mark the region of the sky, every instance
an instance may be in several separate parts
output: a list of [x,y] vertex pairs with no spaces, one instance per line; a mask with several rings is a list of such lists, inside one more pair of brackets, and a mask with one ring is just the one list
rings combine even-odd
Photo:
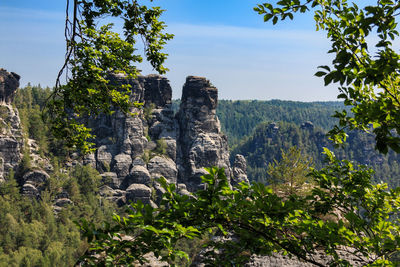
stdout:
[[[324,101],[335,100],[338,93],[335,86],[324,87],[322,79],[314,76],[318,66],[330,64],[331,58],[327,53],[329,45],[324,32],[316,32],[312,14],[295,16],[293,21],[285,21],[274,26],[270,23],[264,23],[262,17],[252,10],[260,0],[154,0],[155,4],[166,10],[162,18],[168,26],[167,31],[175,35],[174,39],[167,44],[165,52],[169,54],[165,66],[171,70],[165,75],[170,81],[173,91],[173,98],[180,98],[182,87],[188,75],[205,76],[219,89],[219,99],[245,100],[252,99],[266,100],[275,99],[302,101]],[[21,74],[21,87],[29,83],[53,87],[58,71],[63,63],[65,51],[64,30],[65,8],[66,0],[0,0],[0,67]],[[148,64],[139,65],[145,76],[154,72]]]

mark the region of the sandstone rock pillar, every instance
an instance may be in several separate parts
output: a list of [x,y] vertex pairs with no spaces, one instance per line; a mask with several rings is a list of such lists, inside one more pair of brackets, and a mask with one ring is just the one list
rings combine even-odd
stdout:
[[224,167],[228,178],[230,174],[229,152],[227,138],[221,131],[220,123],[216,115],[216,111],[218,100],[218,90],[206,78],[193,76],[188,76],[183,87],[181,103],[179,111],[176,116],[178,122],[179,128],[177,147],[177,164],[179,172],[178,183],[184,183],[190,191],[194,191],[202,187],[201,180],[201,176],[206,173],[203,167],[212,167],[210,166]]

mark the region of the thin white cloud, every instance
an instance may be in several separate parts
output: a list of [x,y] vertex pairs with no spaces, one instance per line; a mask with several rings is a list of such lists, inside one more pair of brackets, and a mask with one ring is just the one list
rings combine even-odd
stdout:
[[21,75],[21,85],[23,86],[30,82],[34,84],[39,84],[52,86],[57,72],[63,61],[65,51],[64,30],[64,19],[65,15],[60,12],[30,9],[16,8],[0,6],[0,51],[1,67],[17,73]]
[[0,6],[0,41],[7,44],[12,45],[16,43],[25,43],[28,49],[30,44],[35,43],[39,43],[43,45],[47,43],[53,45],[57,43],[60,44],[64,43],[63,37],[64,21],[64,15],[60,12],[50,12],[42,10],[26,9],[17,8]]
[[[322,82],[313,76],[317,65],[329,63],[326,58],[327,42],[322,34],[311,31],[277,30],[217,25],[201,25],[179,24],[168,24],[168,32],[175,34],[175,38],[167,46],[166,52],[170,55],[165,65],[172,70],[165,75],[170,79],[174,92],[174,98],[180,97],[182,86],[187,75],[198,75],[207,77],[218,87],[221,98],[230,99],[267,99],[276,98],[308,101],[315,100],[333,100],[336,92],[328,93],[323,89]],[[22,86],[28,82],[39,83],[52,86],[57,71],[63,62],[64,52],[63,26],[64,14],[37,10],[9,8],[0,6],[0,55],[2,67],[19,73],[22,77]],[[143,69],[145,74],[154,72],[148,64],[143,64],[138,67]]]
[[1,6],[0,4],[0,18],[2,21],[15,20],[13,21],[30,20],[58,20],[61,18],[65,17],[65,13],[61,12],[49,11],[34,9],[17,8],[13,7]]
[[[322,80],[314,77],[318,65],[330,64],[330,57],[325,53],[329,48],[329,42],[323,37],[323,33],[318,33],[311,31],[276,30],[240,27],[179,24],[173,24],[168,26],[168,32],[174,33],[175,37],[168,46],[167,51],[170,55],[166,64],[171,70],[166,76],[171,80],[175,98],[179,98],[186,75],[195,75],[204,76],[211,80],[218,88],[220,97],[226,99],[285,99],[306,101],[329,100],[336,100],[337,91],[334,87],[324,88]],[[142,67],[145,73],[152,73],[151,68]]]
[[175,34],[176,38],[187,38],[192,37],[197,38],[201,36],[203,38],[228,39],[251,40],[253,43],[261,40],[268,40],[287,41],[309,43],[313,43],[314,45],[321,44],[325,42],[323,33],[316,33],[315,31],[297,30],[286,30],[268,29],[244,27],[240,27],[220,25],[202,25],[180,24],[172,24],[168,26],[167,32],[168,31]]

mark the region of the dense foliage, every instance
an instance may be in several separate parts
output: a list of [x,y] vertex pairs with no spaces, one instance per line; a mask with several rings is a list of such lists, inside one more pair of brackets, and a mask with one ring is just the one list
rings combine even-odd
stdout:
[[[143,60],[143,56],[137,52],[136,42],[143,39],[145,57],[157,72],[165,73],[167,69],[163,65],[167,55],[161,52],[167,41],[171,39],[173,35],[162,32],[166,26],[159,19],[163,11],[158,7],[152,7],[141,4],[137,1],[123,0],[72,0],[67,2],[65,34],[66,42],[66,53],[65,62],[58,75],[55,89],[52,93],[46,106],[48,110],[46,117],[53,135],[58,138],[63,139],[68,147],[77,147],[83,154],[93,151],[93,143],[89,140],[94,137],[82,117],[96,116],[100,113],[112,114],[114,106],[120,109],[128,115],[132,106],[140,107],[140,103],[132,102],[130,98],[130,85],[126,83],[117,85],[112,79],[112,75],[117,75],[121,79],[136,78],[139,72],[135,65]],[[109,21],[121,22],[123,26],[123,37],[118,34]],[[66,77],[65,85],[61,79],[64,73]]]
[[268,165],[275,160],[281,160],[281,150],[287,151],[291,146],[296,146],[306,155],[312,158],[314,163],[315,167],[320,168],[324,166],[323,148],[327,147],[334,151],[339,159],[344,159],[351,160],[358,164],[368,165],[374,169],[373,181],[378,182],[385,181],[393,188],[400,185],[400,155],[390,150],[387,155],[383,155],[374,150],[375,143],[373,134],[368,134],[361,131],[352,131],[348,133],[348,139],[345,145],[335,148],[326,136],[326,132],[314,125],[314,127],[302,127],[293,123],[281,122],[278,123],[262,123],[257,126],[254,132],[250,137],[243,139],[239,145],[232,152],[233,155],[237,153],[244,155],[247,160],[249,179],[253,181],[265,182],[269,179],[269,175],[267,171]]
[[336,111],[345,108],[341,102],[310,102],[312,103],[279,100],[263,101],[256,100],[248,101],[243,100],[237,101],[223,100],[219,100],[217,111],[218,118],[220,119],[223,132],[228,135],[230,147],[235,147],[243,138],[252,134],[256,126],[262,122],[279,122],[277,121],[291,122],[300,125],[306,121],[310,121],[319,127],[325,130],[329,130],[337,123],[337,119],[333,119],[332,116]]
[[[390,218],[399,214],[400,204],[400,190],[388,190],[385,184],[372,185],[370,181],[371,171],[363,167],[356,167],[347,161],[339,162],[332,153],[326,150],[329,161],[328,167],[319,171],[314,170],[310,175],[316,184],[311,193],[304,196],[299,195],[279,196],[268,187],[260,183],[249,185],[243,182],[237,189],[232,189],[228,183],[223,169],[211,168],[208,175],[202,177],[207,189],[197,191],[191,198],[175,193],[175,184],[167,185],[165,178],[160,181],[166,191],[159,209],[138,203],[133,204],[129,216],[125,218],[114,216],[114,225],[99,229],[84,222],[81,226],[92,245],[90,251],[98,253],[105,252],[102,257],[93,257],[89,253],[85,259],[92,264],[128,264],[138,260],[144,263],[143,253],[151,251],[164,260],[171,263],[177,257],[187,257],[186,253],[174,247],[177,241],[183,238],[198,238],[217,229],[216,235],[220,237],[209,240],[203,260],[212,266],[233,266],[245,264],[253,253],[260,255],[269,255],[273,252],[283,252],[319,266],[349,266],[351,256],[369,266],[391,265],[390,258],[400,245],[400,220],[396,217]],[[330,256],[325,258],[315,257],[315,253],[323,253]]]
[[376,149],[387,154],[389,147],[400,154],[400,94],[399,90],[400,82],[399,76],[400,62],[400,55],[396,52],[394,43],[398,40],[398,14],[400,7],[400,0],[380,0],[366,3],[362,1],[357,5],[358,1],[336,0],[283,0],[278,2],[260,4],[254,9],[264,17],[264,21],[272,21],[274,25],[280,20],[293,19],[295,13],[313,12],[317,30],[325,30],[332,47],[328,52],[334,57],[330,66],[321,66],[316,75],[324,78],[325,85],[332,83],[338,83],[340,93],[338,97],[343,100],[345,105],[351,107],[352,115],[345,110],[336,114],[340,121],[338,125],[330,132],[331,139],[341,144],[346,138],[345,128],[369,131],[372,124],[376,142]]
[[[41,200],[25,197],[20,194],[20,189],[13,175],[7,178],[7,182],[0,183],[0,266],[73,266],[77,260],[87,249],[87,243],[81,236],[79,230],[74,222],[84,218],[96,222],[108,221],[117,209],[106,200],[101,200],[97,193],[100,182],[100,177],[95,169],[88,167],[77,167],[66,174],[56,170],[49,180],[45,190],[41,194]],[[62,189],[74,203],[64,207],[60,212],[55,212],[53,206],[54,201],[59,195]]]
[[18,110],[20,117],[25,140],[29,139],[33,139],[37,142],[41,156],[58,157],[65,157],[69,149],[63,145],[64,141],[55,139],[52,134],[47,123],[43,121],[43,110],[46,104],[47,99],[49,98],[53,90],[47,87],[43,89],[40,85],[34,86],[28,84],[26,87],[17,89],[13,104]]

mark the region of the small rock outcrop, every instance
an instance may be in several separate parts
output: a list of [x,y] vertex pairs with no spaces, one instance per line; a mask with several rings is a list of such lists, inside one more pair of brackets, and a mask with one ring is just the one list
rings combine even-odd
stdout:
[[231,183],[234,187],[235,186],[242,182],[249,183],[249,181],[247,175],[247,165],[245,157],[242,155],[238,154],[234,156],[236,157],[235,158],[232,169],[232,178]]
[[0,101],[4,102],[7,104],[11,104],[14,98],[15,93],[17,88],[19,87],[19,83],[20,77],[19,75],[13,72],[8,72],[4,69],[0,68]]
[[305,129],[312,130],[314,129],[314,126],[312,122],[311,121],[307,121],[303,123],[302,123],[300,127],[301,129]]
[[40,188],[42,186],[48,181],[49,177],[49,176],[45,171],[39,170],[33,170],[24,174],[22,178],[24,184],[31,184],[35,186],[36,188]]

